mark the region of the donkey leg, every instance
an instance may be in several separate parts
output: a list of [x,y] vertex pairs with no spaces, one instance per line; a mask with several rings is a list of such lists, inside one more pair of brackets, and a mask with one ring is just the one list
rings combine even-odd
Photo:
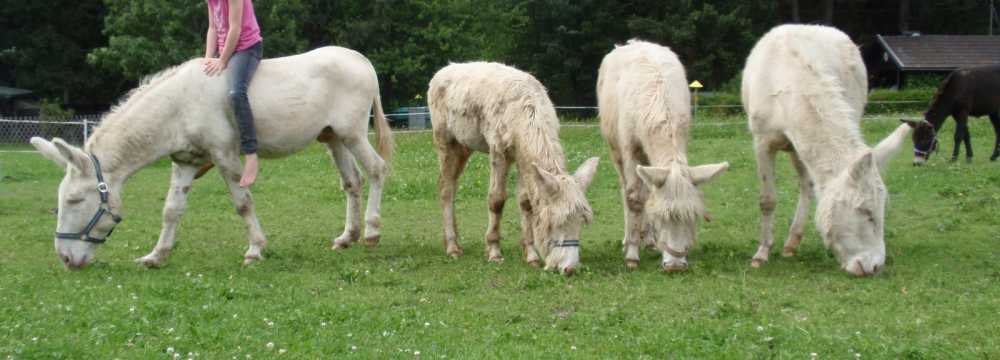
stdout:
[[252,196],[248,188],[244,188],[239,185],[242,173],[242,166],[236,153],[227,152],[219,154],[213,154],[212,160],[218,166],[220,174],[228,187],[232,201],[238,214],[242,217],[247,226],[249,247],[244,256],[244,265],[248,265],[257,260],[263,260],[262,252],[267,242],[266,238],[262,230],[255,212]]
[[639,163],[626,157],[623,163],[623,173],[624,183],[623,185],[625,209],[625,223],[624,256],[626,267],[631,270],[637,268],[640,260],[640,243],[642,239],[644,207],[648,193],[646,187],[638,177],[636,169]]
[[962,119],[961,123],[962,131],[962,140],[965,144],[966,156],[966,161],[971,163],[973,156],[973,151],[971,141],[971,134],[969,128],[968,129],[967,114],[962,113],[960,116]]
[[443,221],[444,245],[447,255],[456,258],[463,254],[463,249],[458,243],[458,233],[454,210],[454,199],[459,179],[471,154],[469,150],[457,144],[449,146],[445,145],[437,147],[439,162],[439,180],[438,184],[440,204],[442,211]]
[[345,146],[339,141],[327,143],[330,155],[337,168],[341,178],[342,189],[346,194],[347,199],[345,228],[342,234],[333,240],[332,247],[335,250],[346,248],[359,239],[361,234],[361,200],[362,182],[357,165],[353,156]]
[[163,223],[159,238],[153,250],[148,254],[135,260],[137,262],[149,268],[160,267],[169,256],[175,244],[176,230],[187,204],[187,196],[199,167],[185,164],[181,164],[174,162],[172,168],[171,184],[167,194],[163,210]]
[[367,134],[363,134],[356,138],[345,139],[344,143],[353,154],[361,163],[365,171],[369,181],[369,189],[365,219],[366,224],[365,231],[365,242],[367,246],[374,247],[380,241],[380,229],[381,225],[380,216],[380,208],[383,185],[388,168],[385,162],[378,154],[367,140]]
[[494,262],[499,262],[503,260],[499,244],[501,236],[500,231],[500,225],[505,202],[507,198],[506,184],[509,167],[509,163],[502,152],[494,151],[490,153],[490,163],[491,167],[490,180],[490,185],[488,198],[489,216],[489,222],[485,238],[485,242],[488,260]]
[[531,267],[541,267],[542,259],[534,245],[533,223],[535,219],[534,209],[527,189],[524,175],[519,172],[518,189],[518,202],[520,210],[521,244],[525,256],[525,260]]
[[805,225],[808,219],[808,213],[810,209],[813,192],[813,182],[807,169],[795,152],[789,152],[790,158],[799,178],[799,196],[794,218],[791,224],[788,237],[784,245],[782,255],[787,257],[794,256],[799,245],[803,237]]
[[956,123],[956,127],[954,133],[953,139],[954,141],[953,152],[952,156],[950,160],[952,162],[957,161],[959,155],[961,143],[965,137],[962,133],[962,129],[964,128],[964,125],[956,114],[954,117]]
[[757,172],[761,183],[759,204],[761,212],[761,217],[759,245],[758,249],[752,259],[751,265],[756,268],[767,262],[769,258],[769,254],[770,250],[773,245],[773,230],[774,212],[776,207],[777,199],[775,188],[775,173],[774,168],[775,150],[771,149],[769,145],[762,141],[755,141],[755,149],[757,164]]
[[990,161],[996,161],[999,156],[1000,158],[1000,113],[990,113],[990,123],[993,124],[993,133],[994,137],[993,144],[993,155],[990,155]]
[[996,161],[997,158],[1000,157],[1000,114],[995,112],[990,114],[989,115],[990,119],[995,135],[995,140],[994,149],[992,154],[990,158],[991,161]]

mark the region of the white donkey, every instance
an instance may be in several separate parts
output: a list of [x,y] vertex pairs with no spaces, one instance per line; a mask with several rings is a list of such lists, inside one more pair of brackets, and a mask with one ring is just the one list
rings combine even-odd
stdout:
[[454,197],[459,178],[472,151],[488,152],[490,158],[489,223],[485,237],[487,256],[490,261],[502,261],[499,244],[501,215],[507,198],[506,183],[509,166],[516,161],[519,175],[518,199],[521,211],[522,245],[527,263],[537,266],[543,258],[546,270],[558,268],[563,274],[571,274],[579,265],[579,242],[582,226],[591,221],[592,211],[584,194],[596,171],[598,158],[591,158],[581,165],[573,177],[567,174],[563,150],[558,139],[559,123],[554,108],[542,84],[529,74],[502,64],[476,62],[450,65],[438,71],[430,82],[427,99],[432,115],[434,140],[440,163],[439,191],[444,220],[444,244],[449,255],[456,257],[464,252],[459,244],[454,214]]
[[634,269],[639,263],[639,242],[647,229],[656,240],[655,245],[662,254],[662,268],[666,271],[684,271],[688,267],[686,256],[695,239],[698,218],[707,217],[699,186],[706,183],[728,168],[728,162],[689,167],[686,152],[691,120],[690,97],[684,69],[678,58],[669,48],[647,42],[632,40],[627,45],[617,47],[603,59],[598,76],[597,92],[602,132],[611,149],[612,158],[618,171],[625,217],[625,236],[623,241],[627,268]]
[[859,126],[866,100],[867,86],[866,70],[856,46],[845,34],[831,27],[804,25],[784,25],[772,29],[753,48],[743,73],[742,97],[752,135],[761,185],[760,192],[761,223],[759,247],[751,264],[757,268],[767,261],[773,242],[773,216],[776,204],[774,160],[777,150],[787,151],[799,176],[799,193],[798,204],[784,248],[783,255],[792,257],[801,240],[812,195],[817,197],[816,223],[825,245],[833,250],[845,271],[859,276],[876,274],[886,262],[883,234],[885,208],[888,195],[879,172],[899,148],[910,129],[909,125],[902,125],[872,149],[864,143]]
[[[174,246],[177,226],[186,206],[188,193],[199,166],[211,162],[218,166],[238,213],[247,224],[249,247],[244,257],[247,264],[260,257],[266,241],[255,213],[250,191],[238,185],[241,169],[238,146],[238,131],[233,121],[223,79],[204,75],[200,61],[193,60],[155,75],[131,92],[127,100],[108,114],[82,150],[56,138],[52,142],[33,137],[31,142],[44,156],[67,169],[59,188],[56,251],[67,267],[74,269],[84,266],[92,260],[95,249],[111,232],[121,213],[121,191],[126,180],[138,170],[164,156],[170,156],[173,161],[171,182],[163,212],[163,226],[155,248],[137,261],[150,268],[162,265]],[[377,78],[373,67],[364,56],[352,50],[328,46],[299,55],[262,61],[249,90],[255,119],[261,157],[280,157],[300,151],[314,141],[326,143],[340,172],[343,188],[347,193],[347,220],[343,234],[333,240],[334,248],[349,246],[360,237],[360,194],[362,185],[355,159],[360,160],[371,182],[366,219],[366,240],[371,246],[379,240],[381,190],[394,144],[381,108]],[[367,139],[368,116],[374,106],[378,154]]]

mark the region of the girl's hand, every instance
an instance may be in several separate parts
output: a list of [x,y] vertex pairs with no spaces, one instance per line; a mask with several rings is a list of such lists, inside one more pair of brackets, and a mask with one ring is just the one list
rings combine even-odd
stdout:
[[209,76],[221,75],[227,66],[227,62],[223,59],[215,58],[208,58],[204,63],[204,72]]

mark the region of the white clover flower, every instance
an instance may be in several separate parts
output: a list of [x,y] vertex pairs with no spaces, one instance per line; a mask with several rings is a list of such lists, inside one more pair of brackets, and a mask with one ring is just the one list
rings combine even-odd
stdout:
[[266,348],[269,350],[273,349],[275,345],[274,344],[273,342],[269,342],[266,344]]

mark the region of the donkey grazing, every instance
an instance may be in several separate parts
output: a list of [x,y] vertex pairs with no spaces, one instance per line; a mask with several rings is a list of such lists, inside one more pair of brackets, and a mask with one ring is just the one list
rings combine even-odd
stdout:
[[760,194],[761,221],[760,244],[751,264],[757,268],[767,261],[773,242],[773,218],[776,202],[774,161],[777,150],[787,151],[799,176],[799,193],[798,204],[784,248],[783,255],[792,257],[801,240],[812,195],[817,197],[816,223],[825,245],[833,250],[844,270],[858,276],[875,274],[884,266],[885,246],[883,236],[885,206],[888,195],[879,172],[901,145],[911,125],[902,125],[872,149],[863,142],[859,126],[866,98],[867,81],[864,64],[856,47],[846,35],[831,27],[803,25],[783,25],[768,31],[752,50],[743,73],[742,98],[753,139],[761,185]]
[[[237,130],[231,117],[223,79],[204,75],[200,61],[196,59],[157,74],[132,91],[126,101],[112,110],[82,149],[72,146],[57,138],[51,142],[33,137],[31,142],[44,156],[67,169],[59,188],[58,218],[55,244],[57,252],[67,267],[77,269],[91,262],[96,246],[103,242],[120,219],[122,189],[126,180],[138,170],[165,156],[173,158],[172,177],[163,212],[163,224],[159,239],[151,253],[135,260],[149,268],[163,265],[175,243],[176,230],[194,177],[200,166],[210,161],[218,166],[238,213],[247,224],[249,247],[244,257],[245,265],[260,258],[267,241],[256,216],[250,191],[237,185],[241,175]],[[256,123],[261,157],[281,157],[305,149],[314,139],[326,144],[340,172],[343,187],[347,194],[347,222],[343,233],[333,241],[334,248],[345,247],[358,240],[360,233],[360,194],[362,185],[355,159],[360,160],[371,182],[366,215],[366,241],[373,246],[379,239],[381,190],[394,143],[381,107],[377,78],[373,67],[363,55],[345,48],[327,47],[299,55],[262,61],[249,90]],[[368,114],[374,108],[378,154],[367,140]]]
[[611,149],[612,158],[618,171],[625,216],[625,236],[623,241],[627,268],[634,269],[639,263],[639,242],[647,221],[656,237],[655,247],[662,252],[662,268],[666,271],[684,271],[688,267],[686,256],[695,239],[698,218],[707,216],[698,186],[708,182],[728,168],[728,162],[693,167],[688,165],[686,150],[691,120],[690,97],[684,68],[677,57],[669,48],[646,42],[631,40],[624,46],[617,47],[603,59],[598,76],[597,92],[602,132]]
[[950,73],[940,85],[924,115],[925,124],[916,128],[912,136],[914,147],[914,165],[921,165],[928,160],[932,151],[936,150],[938,132],[949,115],[955,119],[956,127],[954,138],[954,146],[951,161],[957,160],[961,144],[965,142],[966,160],[971,162],[973,154],[967,120],[970,115],[975,117],[989,115],[995,134],[995,139],[991,161],[995,161],[1000,155],[1000,65],[986,66],[960,69]]
[[500,221],[507,196],[506,189],[507,174],[512,161],[516,162],[519,177],[518,200],[521,211],[521,243],[527,263],[537,266],[543,258],[545,270],[557,269],[564,274],[571,274],[579,264],[579,240],[583,224],[591,222],[592,212],[584,194],[596,171],[598,158],[590,158],[571,176],[567,174],[563,151],[558,138],[559,123],[553,106],[542,84],[525,72],[497,63],[474,62],[450,65],[438,71],[431,80],[427,97],[432,119],[434,141],[440,164],[439,191],[444,220],[444,243],[447,254],[457,258],[464,252],[459,244],[454,213],[454,197],[459,178],[473,150],[488,153],[490,158],[489,223],[485,238],[487,256],[490,261],[502,261],[500,246]]

